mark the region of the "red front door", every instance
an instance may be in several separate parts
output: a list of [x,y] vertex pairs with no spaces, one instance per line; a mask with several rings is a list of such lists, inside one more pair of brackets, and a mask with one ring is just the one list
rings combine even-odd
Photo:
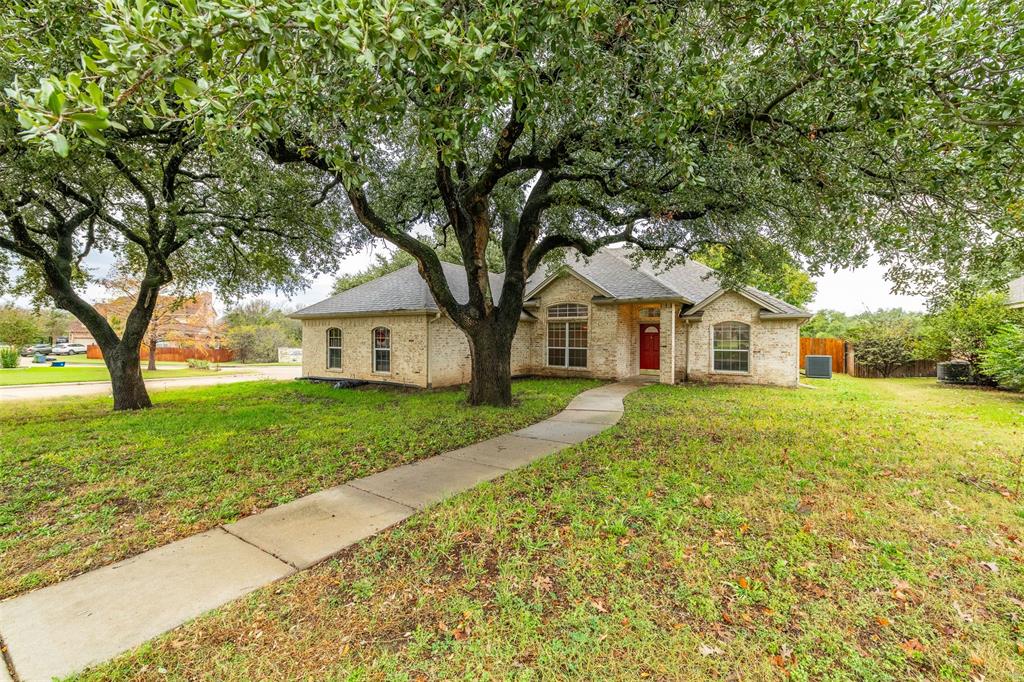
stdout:
[[658,325],[654,324],[640,324],[640,359],[639,361],[641,370],[658,370],[660,367],[660,329]]

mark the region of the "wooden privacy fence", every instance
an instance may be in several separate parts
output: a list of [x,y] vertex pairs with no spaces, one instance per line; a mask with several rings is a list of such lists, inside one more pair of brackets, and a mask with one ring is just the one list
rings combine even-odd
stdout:
[[799,367],[805,370],[805,359],[807,355],[829,355],[832,359],[832,373],[845,373],[847,353],[845,340],[835,338],[820,338],[800,337]]
[[[230,349],[222,348],[218,349],[201,347],[173,348],[158,348],[156,352],[156,361],[161,362],[184,362],[190,359],[199,359],[217,363],[229,362],[234,360],[234,354]],[[98,345],[88,345],[86,357],[92,359],[102,359],[102,353]],[[144,361],[148,359],[149,353],[148,345],[141,345],[141,357]]]
[[[844,340],[835,338],[814,338],[800,337],[800,368],[805,369],[805,356],[810,355],[829,355],[832,359],[832,373],[846,373],[852,376],[868,378],[879,378],[883,376],[876,370],[859,366],[856,361],[854,346]],[[895,378],[920,377],[936,377],[937,362],[933,360],[914,360],[897,367],[889,376]]]
[[[937,373],[937,362],[933,360],[913,360],[897,367],[890,373],[889,378],[931,377],[935,377]],[[859,366],[856,362],[854,350],[851,345],[847,360],[848,373],[852,376],[867,378],[882,378],[882,374],[877,370]]]

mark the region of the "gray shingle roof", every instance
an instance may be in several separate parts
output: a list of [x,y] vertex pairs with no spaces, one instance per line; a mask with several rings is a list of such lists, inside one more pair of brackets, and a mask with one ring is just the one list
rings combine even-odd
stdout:
[[[630,259],[630,250],[623,248],[603,248],[588,259],[573,251],[565,258],[565,264],[580,275],[606,291],[615,298],[636,299],[676,298],[690,304],[697,304],[718,292],[722,286],[713,269],[691,259],[664,269],[648,261],[643,261],[636,267]],[[810,315],[810,313],[755,288],[744,287],[743,292],[773,313],[788,315]],[[538,271],[530,279],[527,286],[528,298],[551,276],[551,270]]]
[[[603,248],[588,259],[573,251],[566,256],[565,264],[614,299],[646,300],[673,299],[692,305],[698,304],[719,291],[721,287],[713,269],[692,260],[662,270],[647,261],[635,267],[629,258],[629,250],[622,248]],[[293,313],[294,318],[305,318],[397,312],[433,312],[439,309],[416,265],[410,265]],[[805,311],[757,289],[746,287],[743,292],[772,313],[787,315],[811,315]],[[456,300],[462,304],[468,301],[468,289],[464,267],[442,262],[442,267],[449,286]],[[526,290],[528,299],[556,271],[541,268],[528,280]],[[503,275],[491,273],[492,294],[499,295],[503,281]]]
[[[426,312],[437,311],[438,307],[425,281],[419,274],[417,266],[413,264],[360,285],[293,313],[294,318],[328,317],[335,315],[350,315],[372,313],[407,312]],[[459,303],[466,303],[469,298],[467,280],[463,266],[442,262],[442,268],[452,294]],[[500,294],[504,277],[500,274],[490,273],[493,294]]]

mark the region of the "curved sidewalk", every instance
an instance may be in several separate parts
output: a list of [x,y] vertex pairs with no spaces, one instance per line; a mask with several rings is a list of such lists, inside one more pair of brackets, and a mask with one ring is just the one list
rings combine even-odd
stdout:
[[[425,507],[602,432],[622,418],[624,397],[646,384],[639,380],[611,384],[580,393],[560,414],[523,429],[450,452],[348,482],[56,584],[0,603],[0,637],[6,648],[7,663],[20,682],[33,682],[66,676],[109,659],[210,610],[324,560],[355,543],[405,519]],[[0,682],[6,671],[0,666]]]

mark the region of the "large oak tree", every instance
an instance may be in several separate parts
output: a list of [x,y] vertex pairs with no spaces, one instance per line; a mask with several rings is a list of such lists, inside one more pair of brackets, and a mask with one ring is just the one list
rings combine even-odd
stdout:
[[[83,129],[77,118],[111,110],[115,119],[144,115],[162,125],[190,124],[215,140],[227,130],[257,141],[281,164],[304,164],[335,177],[349,199],[353,234],[386,240],[412,255],[443,312],[466,334],[473,355],[472,403],[509,403],[509,356],[528,276],[567,246],[589,254],[606,243],[633,242],[656,256],[674,258],[716,245],[729,250],[727,280],[738,279],[744,268],[772,268],[800,255],[811,268],[860,263],[876,248],[902,279],[927,278],[997,255],[1020,260],[1021,238],[1011,210],[1019,205],[1021,132],[1024,127],[1021,18],[1014,2],[763,1],[445,0],[363,2],[350,0],[112,0],[99,10],[105,25],[81,71],[15,90],[26,134],[39,139]],[[457,302],[444,279],[435,249],[415,235],[441,231],[458,241],[469,287],[469,301]],[[506,272],[501,291],[491,291],[485,259],[490,242],[500,244]],[[59,112],[48,102],[54,91],[65,98]]]
[[[162,289],[173,281],[180,292],[211,285],[232,296],[259,292],[272,285],[288,291],[303,285],[305,272],[330,269],[335,261],[336,202],[326,201],[331,180],[315,169],[283,168],[245,138],[221,136],[215,154],[193,127],[178,122],[158,127],[143,115],[124,116],[119,124],[108,121],[103,108],[75,115],[78,126],[96,142],[70,144],[57,125],[45,133],[50,149],[25,141],[9,100],[0,111],[0,282],[12,284],[16,291],[47,299],[77,317],[89,330],[102,351],[111,376],[115,409],[137,409],[151,405],[140,369],[140,345],[152,324]],[[0,17],[0,81],[11,95],[20,81],[73,67],[88,28],[87,3],[40,0],[16,5]],[[130,305],[122,312],[118,329],[83,296],[84,289],[94,278],[88,259],[99,250],[115,256],[122,270],[135,281]],[[46,94],[49,110],[62,112],[64,97],[55,89]]]

